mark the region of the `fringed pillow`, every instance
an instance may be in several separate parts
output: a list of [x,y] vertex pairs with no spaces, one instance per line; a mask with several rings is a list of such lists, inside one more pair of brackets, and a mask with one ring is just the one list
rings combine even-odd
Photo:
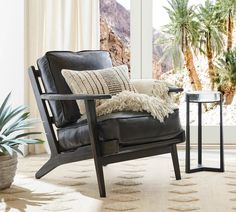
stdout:
[[[125,90],[135,92],[135,89],[131,83],[129,79],[128,68],[125,64],[120,66],[110,68],[97,70],[79,71],[63,69],[62,74],[66,81],[73,94],[108,94],[115,95]],[[85,114],[85,106],[83,100],[78,100],[77,103],[79,107],[81,114]],[[97,101],[97,106],[99,105],[99,101]]]

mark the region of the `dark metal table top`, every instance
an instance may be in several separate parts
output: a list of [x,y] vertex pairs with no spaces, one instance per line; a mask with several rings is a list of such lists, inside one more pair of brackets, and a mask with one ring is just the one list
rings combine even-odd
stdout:
[[221,100],[221,93],[216,91],[195,91],[191,92],[186,92],[185,96],[185,100],[192,103],[203,103],[220,102]]

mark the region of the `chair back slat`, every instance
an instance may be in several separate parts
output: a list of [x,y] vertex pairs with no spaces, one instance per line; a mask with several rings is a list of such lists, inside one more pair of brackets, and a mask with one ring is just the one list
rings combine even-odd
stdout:
[[55,135],[55,133],[53,129],[53,120],[50,116],[49,113],[45,100],[43,100],[41,99],[42,89],[40,85],[39,79],[40,75],[37,73],[41,73],[39,71],[35,70],[35,69],[32,65],[29,69],[28,74],[29,72],[29,76],[34,93],[38,107],[40,114],[44,127],[46,135],[51,152],[52,155],[56,155],[59,153],[59,149],[57,139]]

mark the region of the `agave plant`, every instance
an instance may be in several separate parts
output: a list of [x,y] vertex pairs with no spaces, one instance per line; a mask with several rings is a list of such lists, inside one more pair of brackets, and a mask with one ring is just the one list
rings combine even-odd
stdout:
[[11,93],[9,93],[5,99],[0,107],[0,155],[11,155],[11,156],[15,153],[19,153],[22,155],[24,154],[19,150],[19,145],[24,144],[33,144],[42,143],[43,141],[39,139],[29,138],[27,137],[30,135],[41,134],[41,132],[29,132],[29,130],[34,127],[32,126],[37,123],[39,122],[37,120],[29,119],[29,112],[26,112],[26,107],[22,106],[21,106],[14,108],[10,105],[9,104],[9,100]]
[[218,58],[216,62],[217,71],[217,75],[215,81],[218,86],[218,90],[220,90],[224,95],[225,104],[231,104],[236,90],[236,48],[234,48],[234,49],[226,51],[224,54],[224,56]]

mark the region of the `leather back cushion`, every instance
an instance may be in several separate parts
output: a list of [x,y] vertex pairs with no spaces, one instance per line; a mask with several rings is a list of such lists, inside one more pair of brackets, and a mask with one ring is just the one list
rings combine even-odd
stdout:
[[[38,67],[41,73],[42,80],[45,88],[46,93],[71,94],[71,91],[64,79],[61,73],[61,69],[69,69],[78,71],[85,70],[91,70],[102,69],[112,67],[112,62],[109,53],[105,51],[95,50],[90,50],[88,51],[75,52],[65,51],[56,51],[48,52],[41,58],[37,60]],[[76,101],[50,101],[50,107],[54,117],[55,123],[57,127],[62,127],[77,121],[81,117]]]

